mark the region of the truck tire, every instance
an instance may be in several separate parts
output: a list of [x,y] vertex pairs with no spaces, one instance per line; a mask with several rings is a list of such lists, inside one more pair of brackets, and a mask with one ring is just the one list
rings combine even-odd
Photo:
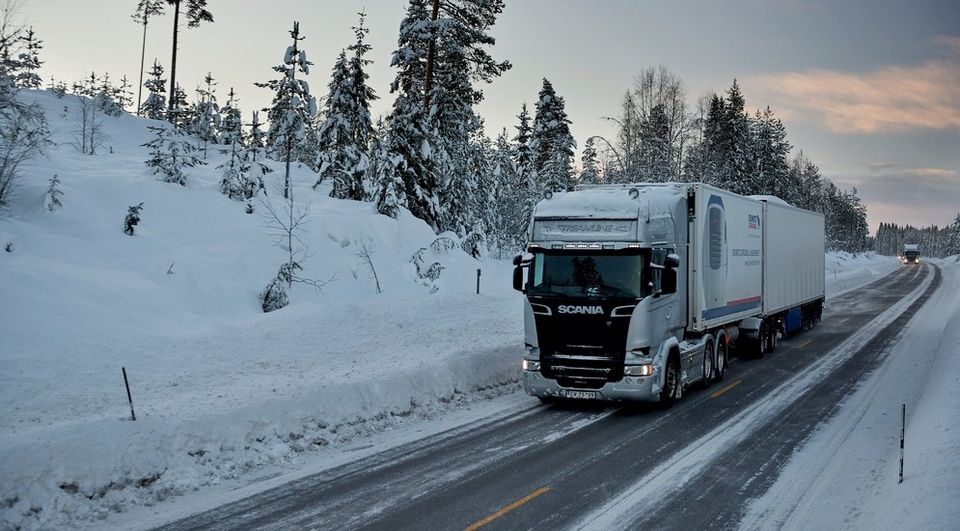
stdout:
[[769,328],[767,321],[763,321],[760,326],[758,333],[757,347],[755,351],[757,359],[763,358],[769,350],[770,337]]
[[715,360],[713,344],[713,338],[709,338],[706,342],[702,358],[702,379],[700,383],[701,388],[706,389],[713,383],[715,367]]
[[661,390],[659,400],[659,405],[661,409],[667,409],[671,408],[678,398],[680,394],[681,379],[679,357],[675,352],[671,354],[665,367],[664,384]]
[[718,337],[716,351],[714,367],[714,375],[713,382],[719,382],[724,378],[727,362],[727,351],[726,336],[722,335]]

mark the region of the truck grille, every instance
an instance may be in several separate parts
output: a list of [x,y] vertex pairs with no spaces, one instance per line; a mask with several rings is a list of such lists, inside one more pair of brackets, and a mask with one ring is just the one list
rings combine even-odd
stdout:
[[597,389],[601,388],[605,383],[619,381],[623,375],[623,362],[618,357],[599,354],[585,354],[565,352],[550,355],[543,358],[542,372],[546,377],[556,379],[561,386],[582,388]]

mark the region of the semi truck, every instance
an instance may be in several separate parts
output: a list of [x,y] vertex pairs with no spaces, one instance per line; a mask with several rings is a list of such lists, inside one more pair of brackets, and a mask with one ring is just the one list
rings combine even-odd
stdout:
[[919,253],[918,244],[908,244],[910,243],[904,245],[904,259],[905,263],[910,264],[919,264]]
[[708,386],[724,377],[729,356],[761,357],[775,349],[779,337],[812,327],[820,321],[824,298],[824,218],[820,214],[795,208],[774,197],[745,197],[703,183],[638,184],[584,186],[570,192],[546,193],[533,210],[526,251],[514,258],[513,286],[523,293],[525,341],[521,378],[525,391],[545,401],[560,399],[587,399],[658,402],[669,407],[690,384]]

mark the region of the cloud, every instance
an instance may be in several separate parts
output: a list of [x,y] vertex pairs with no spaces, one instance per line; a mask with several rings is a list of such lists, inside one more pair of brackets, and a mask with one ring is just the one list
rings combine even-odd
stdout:
[[960,209],[960,171],[929,167],[915,167],[889,162],[870,163],[868,171],[855,171],[835,177],[835,181],[844,188],[857,186],[858,194],[868,207],[868,217],[872,230],[881,222],[893,222],[918,226],[943,225],[951,222]]
[[932,60],[913,66],[890,66],[864,73],[852,73],[818,69],[760,76],[757,80],[758,88],[769,95],[783,111],[785,115],[804,116],[817,120],[835,133],[852,133],[871,134],[920,130],[960,131],[960,37],[942,36],[935,39],[938,44],[947,50],[945,58]]

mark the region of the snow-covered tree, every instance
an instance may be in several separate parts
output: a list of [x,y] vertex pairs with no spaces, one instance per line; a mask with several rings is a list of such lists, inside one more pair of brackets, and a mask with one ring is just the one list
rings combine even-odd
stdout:
[[520,114],[517,115],[518,123],[515,127],[516,133],[512,140],[514,143],[514,149],[513,158],[518,174],[526,176],[530,175],[532,171],[532,164],[533,160],[529,144],[532,132],[527,104],[523,103]]
[[371,146],[370,157],[371,165],[368,170],[369,182],[368,186],[373,189],[373,198],[379,213],[396,218],[401,208],[406,206],[405,190],[401,172],[397,168],[401,162],[399,158],[391,153],[389,142],[393,139],[387,132],[385,124],[380,120]]
[[365,198],[364,183],[369,165],[368,151],[373,129],[369,108],[370,102],[376,98],[374,91],[367,84],[368,75],[364,69],[370,61],[363,56],[371,49],[364,39],[369,30],[364,27],[365,14],[361,11],[359,25],[353,28],[357,40],[348,49],[349,57],[345,51],[340,54],[334,67],[324,114],[325,118],[317,133],[321,150],[318,162],[319,176],[315,187],[328,177],[333,180],[331,196],[336,198],[361,200]]
[[[22,165],[35,156],[42,153],[45,146],[49,144],[49,132],[44,112],[38,103],[29,104],[22,102],[18,96],[19,92],[12,76],[4,64],[0,62],[0,155],[0,207],[6,206],[11,202]],[[0,38],[8,34],[0,30]]]
[[135,228],[141,221],[140,215],[145,203],[141,202],[137,205],[128,207],[128,212],[124,219],[123,228],[123,232],[132,237],[135,233]]
[[251,123],[249,124],[250,128],[248,140],[248,149],[251,156],[251,160],[255,162],[264,159],[267,146],[267,132],[262,129],[262,124],[259,120],[259,115],[258,111],[253,111]]
[[188,103],[186,92],[178,83],[173,92],[174,100],[168,104],[168,108],[166,112],[166,119],[179,130],[186,130],[193,121],[196,113],[196,108]]
[[278,79],[256,84],[257,86],[270,89],[274,94],[272,105],[267,111],[270,124],[266,142],[274,159],[284,161],[286,166],[284,178],[284,198],[290,196],[290,163],[299,161],[310,164],[314,162],[305,160],[302,154],[304,150],[303,143],[307,130],[316,112],[316,102],[310,94],[309,86],[305,80],[297,78],[297,73],[308,75],[311,63],[307,59],[306,53],[299,48],[299,43],[304,39],[299,30],[299,23],[295,21],[290,35],[293,41],[284,54],[283,63],[272,68],[281,75]]
[[44,204],[48,211],[53,212],[63,206],[60,198],[64,194],[60,189],[60,182],[57,174],[50,178],[48,189],[44,197]]
[[596,137],[589,137],[586,142],[581,157],[581,164],[582,168],[580,173],[579,182],[583,184],[597,184],[602,182],[602,174],[599,160],[595,145],[595,141]]
[[42,82],[38,72],[43,63],[40,59],[39,54],[43,47],[43,42],[37,38],[32,26],[27,29],[22,38],[22,50],[18,58],[19,68],[16,77],[16,81],[17,85],[23,88],[36,89],[40,87]]
[[237,143],[242,145],[244,141],[242,118],[242,114],[233,88],[231,87],[227,101],[224,106],[220,109],[220,143],[227,146]]
[[187,126],[187,131],[198,138],[203,144],[204,159],[206,159],[207,151],[207,146],[210,142],[215,144],[219,142],[219,133],[221,125],[220,109],[216,101],[215,92],[216,83],[210,72],[204,78],[205,86],[197,88],[198,99],[191,117],[191,121]]
[[787,159],[791,146],[786,138],[786,129],[780,120],[776,117],[768,105],[764,111],[757,110],[755,118],[752,122],[752,151],[751,155],[752,169],[748,178],[748,187],[751,193],[773,195],[790,202],[799,200],[802,192],[796,184],[790,181],[789,166]]
[[183,168],[206,164],[194,154],[198,150],[190,141],[189,137],[180,130],[168,127],[147,126],[149,130],[155,134],[155,138],[142,146],[150,148],[150,158],[144,162],[148,167],[153,168],[153,174],[159,174],[159,179],[164,182],[186,185],[187,177]]
[[545,77],[536,106],[536,112],[531,133],[530,148],[534,158],[534,168],[537,174],[538,186],[555,190],[571,190],[575,183],[571,175],[571,162],[576,144],[569,129],[570,121],[566,115],[564,99],[556,94],[550,82]]
[[229,158],[216,167],[222,171],[220,186],[221,193],[234,200],[241,201],[248,201],[256,196],[260,190],[265,190],[262,176],[270,170],[260,163],[253,163],[246,148],[238,142],[233,142],[229,150]]
[[155,59],[152,67],[149,73],[150,78],[142,85],[148,89],[148,96],[140,108],[140,115],[150,119],[161,120],[166,116],[166,109],[165,88],[166,80],[162,78],[164,71],[162,65]]

